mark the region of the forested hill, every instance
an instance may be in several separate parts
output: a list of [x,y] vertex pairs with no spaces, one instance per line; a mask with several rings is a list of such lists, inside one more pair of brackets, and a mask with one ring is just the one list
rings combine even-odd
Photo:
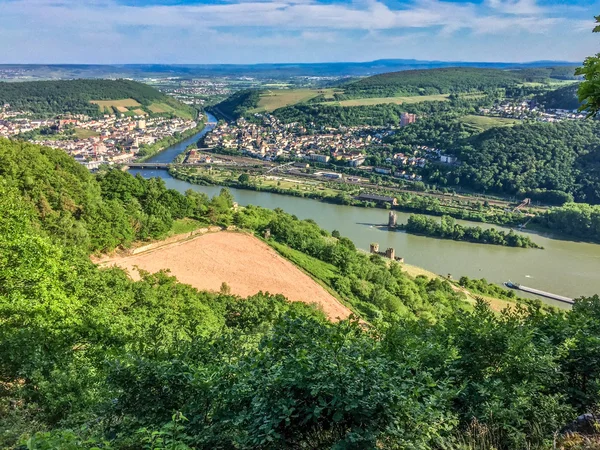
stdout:
[[84,114],[92,116],[100,114],[104,109],[90,102],[98,100],[116,100],[133,99],[144,108],[156,103],[161,103],[170,105],[175,109],[189,110],[190,108],[165,95],[153,87],[137,82],[129,80],[115,80],[79,79],[77,80],[41,81],[23,82],[0,82],[0,104],[10,104],[13,110],[22,111],[27,111],[40,116],[47,116],[66,113],[79,114]]
[[554,71],[550,68],[544,69],[507,70],[457,67],[453,68],[447,68],[423,70],[413,70],[387,73],[373,76],[343,86],[345,97],[377,97],[444,94],[468,92],[488,91],[492,89],[511,87],[526,81],[539,81],[557,76],[565,77],[572,69]]
[[577,96],[577,92],[579,85],[578,83],[574,83],[536,96],[535,100],[546,108],[551,109],[558,109],[575,110],[581,105]]
[[216,112],[224,116],[229,120],[238,118],[245,115],[248,110],[257,107],[260,99],[260,92],[262,91],[249,89],[247,90],[243,90],[235,93],[215,106]]
[[[561,194],[562,202],[574,199],[578,201],[596,204],[600,204],[600,125],[595,121],[565,121],[557,123],[539,123],[525,124],[512,127],[494,128],[466,139],[458,139],[454,141],[453,152],[459,156],[462,164],[433,175],[429,180],[443,183],[452,181],[456,184],[468,187],[479,192],[496,192],[514,195],[527,195],[537,189]],[[423,129],[420,135],[425,136],[428,122],[424,121],[412,130],[402,131],[395,139],[409,138]],[[457,132],[453,132],[447,142],[457,136]]]
[[[483,448],[514,449],[581,448],[564,443],[568,438],[580,443],[583,437],[565,435],[563,428],[581,414],[595,410],[600,401],[599,297],[577,300],[571,311],[545,310],[537,304],[495,312],[482,301],[472,304],[446,280],[408,276],[399,264],[359,252],[348,239],[281,211],[249,206],[234,210],[231,195],[226,190],[213,199],[191,189],[185,194],[167,189],[161,179],[146,180],[115,169],[92,176],[61,151],[0,139],[0,448],[35,449],[241,449],[464,449]],[[186,216],[204,224],[231,225],[262,236],[266,228],[272,232],[269,243],[307,269],[359,312],[365,321],[328,322],[322,313],[309,305],[289,302],[280,295],[257,294],[245,299],[223,293],[201,292],[180,283],[167,273],[145,274],[133,282],[121,268],[100,268],[89,261],[88,252],[129,245],[133,239],[165,235],[174,219]],[[459,284],[483,291],[495,286],[462,277]]]

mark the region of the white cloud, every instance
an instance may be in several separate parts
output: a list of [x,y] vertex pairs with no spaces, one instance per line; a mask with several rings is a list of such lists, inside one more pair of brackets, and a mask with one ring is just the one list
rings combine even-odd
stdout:
[[[585,18],[593,13],[579,10],[580,18],[570,21],[549,7],[540,7],[535,0],[485,0],[482,4],[436,0],[415,0],[392,7],[379,0],[367,0],[348,3],[320,3],[315,0],[234,0],[217,4],[191,4],[133,6],[120,4],[115,0],[0,0],[0,42],[4,49],[0,53],[0,62],[52,60],[56,62],[70,61],[103,62],[160,61],[171,62],[199,62],[197,52],[202,50],[213,59],[221,55],[223,61],[233,62],[237,59],[284,56],[290,61],[297,55],[308,60],[326,59],[334,47],[338,54],[351,55],[357,39],[364,45],[379,46],[370,52],[386,51],[389,58],[394,45],[410,42],[421,48],[428,44],[437,46],[425,50],[432,55],[445,46],[440,41],[451,39],[466,46],[476,46],[482,36],[500,39],[513,35],[532,36],[546,33],[549,39],[565,39],[565,33],[557,33],[558,27],[579,33]],[[350,56],[346,59],[370,59]],[[488,59],[498,59],[489,54]]]

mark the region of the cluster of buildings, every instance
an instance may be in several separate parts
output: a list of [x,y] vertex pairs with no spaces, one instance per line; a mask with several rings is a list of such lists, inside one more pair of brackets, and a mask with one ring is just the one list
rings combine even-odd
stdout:
[[497,104],[490,108],[479,108],[480,115],[509,118],[524,120],[526,119],[543,122],[556,122],[564,120],[582,120],[586,118],[586,115],[581,113],[576,110],[554,109],[545,109],[539,106],[535,100],[522,100],[515,101],[507,100]]
[[158,117],[146,119],[138,116],[120,117],[106,115],[101,118],[92,118],[82,115],[73,115],[50,119],[31,119],[21,112],[9,112],[9,106],[4,106],[0,115],[0,137],[16,137],[24,133],[41,130],[28,139],[35,143],[64,150],[89,169],[94,169],[105,163],[123,163],[134,159],[144,145],[151,145],[164,138],[195,128],[198,124],[194,121],[177,118],[168,118]]
[[401,127],[406,126],[410,124],[415,123],[417,118],[416,114],[414,114],[403,112],[400,117],[400,125]]
[[212,96],[226,96],[230,95],[231,91],[226,83],[207,80],[185,80],[180,83],[180,85],[174,88],[161,88],[165,93],[183,103],[190,105],[203,105],[205,102],[205,97]]
[[204,146],[233,150],[249,156],[267,160],[273,160],[280,156],[284,156],[290,159],[302,159],[322,163],[326,163],[336,160],[346,162],[348,166],[357,167],[365,162],[365,150],[371,146],[382,146],[382,139],[386,134],[371,127],[347,127],[339,129],[324,129],[317,131],[307,128],[296,123],[284,124],[269,114],[260,115],[263,124],[251,123],[242,118],[231,124],[221,123],[209,134],[204,138]]

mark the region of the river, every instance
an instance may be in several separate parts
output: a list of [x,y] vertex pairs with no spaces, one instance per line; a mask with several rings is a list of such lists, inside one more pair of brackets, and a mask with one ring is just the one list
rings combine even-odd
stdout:
[[[381,248],[395,247],[397,256],[404,257],[406,262],[442,275],[451,274],[456,278],[464,275],[473,278],[483,278],[499,284],[508,280],[528,286],[569,297],[589,296],[600,292],[600,245],[556,239],[548,235],[528,233],[535,242],[545,248],[544,250],[516,248],[437,239],[400,232],[391,232],[377,225],[387,223],[388,212],[384,210],[328,204],[313,200],[257,191],[230,189],[239,205],[251,204],[272,209],[280,208],[302,219],[311,218],[323,228],[330,231],[337,229],[342,235],[351,239],[360,249],[368,250],[370,242],[378,242]],[[163,170],[135,170],[129,170],[133,174],[139,173],[146,177],[161,177],[168,187],[183,192],[190,188],[212,196],[218,194],[221,188],[217,186],[199,186],[175,179]],[[209,114],[209,122],[204,130],[188,139],[167,149],[149,160],[151,162],[171,162],[174,157],[214,127],[215,118]],[[398,212],[398,223],[405,223],[410,214]],[[561,306],[565,305],[548,299],[542,299],[547,303]],[[487,226],[463,221],[458,221],[462,224]]]

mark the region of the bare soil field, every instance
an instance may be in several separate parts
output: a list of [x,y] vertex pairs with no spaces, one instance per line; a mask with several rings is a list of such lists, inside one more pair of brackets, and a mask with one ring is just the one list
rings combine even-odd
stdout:
[[168,269],[180,282],[188,284],[200,290],[219,291],[223,282],[228,284],[232,293],[244,297],[255,294],[260,291],[283,295],[290,300],[317,304],[331,320],[347,318],[352,312],[320,285],[290,262],[279,255],[265,243],[250,235],[234,232],[219,232],[206,234],[186,241],[179,242],[136,255],[116,257],[101,265],[116,265],[126,269],[134,279],[140,278],[135,267],[154,273],[162,269]]

